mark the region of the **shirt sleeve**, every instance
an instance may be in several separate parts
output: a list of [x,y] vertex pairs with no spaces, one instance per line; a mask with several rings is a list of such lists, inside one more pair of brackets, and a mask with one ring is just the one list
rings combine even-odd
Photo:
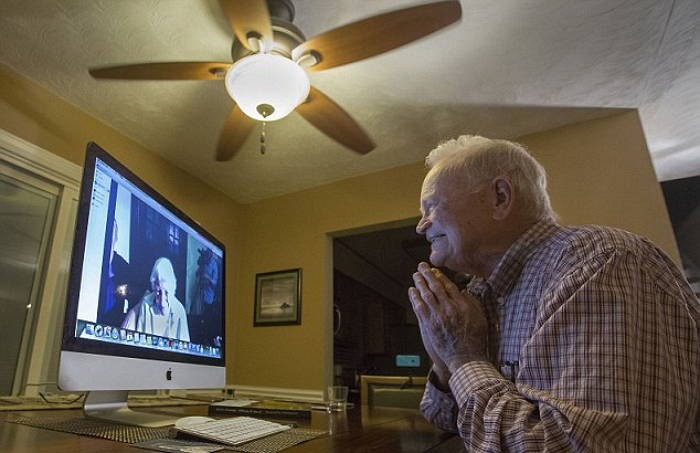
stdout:
[[450,432],[457,433],[457,405],[453,395],[448,391],[439,388],[435,381],[433,370],[431,370],[428,376],[426,387],[420,406],[421,412],[426,419],[435,426],[443,430]]
[[[659,280],[669,279],[644,267],[638,257],[626,252],[613,252],[584,262],[558,282],[556,287],[546,292],[539,306],[535,328],[530,339],[521,350],[520,369],[515,383],[506,379],[489,362],[472,362],[462,365],[450,378],[450,397],[429,386],[421,407],[427,418],[440,426],[448,421],[455,405],[457,409],[456,426],[469,451],[565,452],[572,451],[686,451],[694,433],[699,404],[697,385],[700,381],[697,315],[697,299],[690,307],[687,294],[672,280],[659,285]],[[443,410],[435,409],[438,404],[445,405]]]

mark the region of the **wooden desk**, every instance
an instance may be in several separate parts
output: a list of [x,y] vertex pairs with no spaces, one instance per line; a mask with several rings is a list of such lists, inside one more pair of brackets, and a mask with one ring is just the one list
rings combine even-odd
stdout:
[[[403,409],[369,408],[363,406],[349,410],[345,413],[328,414],[322,411],[313,411],[311,420],[294,420],[299,426],[325,430],[331,433],[285,450],[284,453],[313,453],[376,452],[380,453],[403,452],[425,452],[460,451],[461,443],[458,437],[433,428],[416,411]],[[61,414],[80,416],[81,410],[64,410],[60,411],[34,411],[0,412],[0,452],[15,453],[34,452],[67,453],[102,453],[143,451],[124,443],[37,428],[5,421],[8,416],[19,415],[26,417],[43,417]],[[151,411],[155,412],[182,415],[205,415],[208,406],[189,406],[185,407],[171,407]]]

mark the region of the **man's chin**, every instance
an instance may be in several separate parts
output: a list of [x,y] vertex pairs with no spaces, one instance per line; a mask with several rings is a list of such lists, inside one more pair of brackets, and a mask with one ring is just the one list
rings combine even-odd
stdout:
[[439,254],[437,254],[433,252],[431,252],[429,259],[430,262],[433,267],[440,267],[444,266],[444,257]]

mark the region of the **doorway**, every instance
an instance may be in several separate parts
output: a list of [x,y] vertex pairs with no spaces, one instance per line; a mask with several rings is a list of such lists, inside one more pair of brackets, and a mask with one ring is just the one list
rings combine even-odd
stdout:
[[408,288],[413,284],[412,275],[420,261],[427,261],[429,256],[429,245],[426,240],[415,232],[415,220],[406,225],[333,238],[333,378],[336,385],[350,386],[350,399],[359,402],[359,376],[364,374],[404,376],[426,376],[430,366],[429,358],[423,347],[416,318],[407,295]]

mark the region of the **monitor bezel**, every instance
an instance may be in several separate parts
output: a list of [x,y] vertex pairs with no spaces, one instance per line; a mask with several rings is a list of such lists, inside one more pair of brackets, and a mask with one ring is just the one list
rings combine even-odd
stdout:
[[222,253],[221,268],[221,275],[226,276],[226,252],[224,244],[185,213],[168,200],[105,150],[92,141],[87,146],[80,193],[69,277],[61,348],[62,350],[107,356],[147,359],[160,361],[207,365],[224,367],[226,355],[226,324],[225,282],[222,286],[221,323],[222,341],[220,358],[181,353],[81,338],[75,336],[76,325],[89,213],[97,158],[101,160],[147,195],[208,240],[221,249]]

